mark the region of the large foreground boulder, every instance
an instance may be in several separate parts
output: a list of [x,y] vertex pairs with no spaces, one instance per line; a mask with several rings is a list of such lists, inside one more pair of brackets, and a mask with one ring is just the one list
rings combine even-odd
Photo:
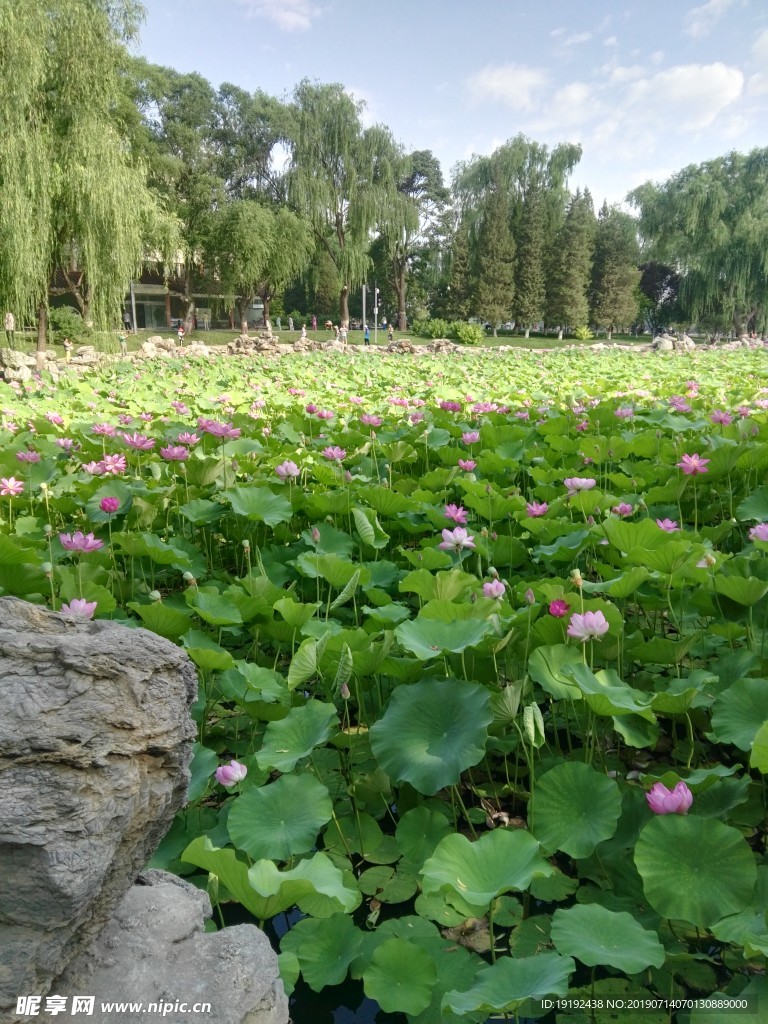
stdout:
[[83,621],[11,598],[0,599],[0,862],[0,1020],[6,1020],[19,995],[45,995],[67,966],[92,943],[161,840],[185,798],[194,729],[188,710],[197,695],[196,671],[183,650],[148,631],[129,629],[107,621]]
[[[84,1016],[76,1012],[73,997],[88,993],[107,994],[93,1010],[101,1024],[154,1024],[159,1014],[148,1007],[158,1005],[174,1024],[194,1024],[204,1019],[221,1024],[287,1024],[288,1004],[278,971],[277,958],[265,935],[253,925],[241,925],[210,933],[204,932],[204,921],[213,913],[207,894],[175,876],[158,871],[146,871],[122,899],[108,925],[92,948],[79,958],[56,984],[56,994],[66,998],[66,1012],[56,1017],[61,1022],[78,1024]],[[135,1008],[106,1011],[103,1003],[133,1003]],[[207,1013],[200,1009],[205,1002],[211,1006]]]

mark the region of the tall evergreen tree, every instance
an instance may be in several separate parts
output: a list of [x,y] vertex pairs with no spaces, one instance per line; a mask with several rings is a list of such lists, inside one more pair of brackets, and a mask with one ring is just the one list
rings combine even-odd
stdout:
[[451,320],[465,320],[470,315],[472,291],[470,264],[469,233],[467,221],[461,218],[454,234],[450,254],[450,273],[444,305],[446,317]]
[[533,186],[528,192],[524,203],[517,249],[517,258],[515,280],[515,315],[519,325],[525,327],[525,338],[529,337],[531,327],[543,317],[545,310],[546,287],[544,262],[545,245],[543,198],[539,187]]
[[637,239],[637,222],[632,216],[604,203],[599,214],[597,226],[591,290],[591,319],[597,326],[606,329],[609,341],[613,331],[622,326],[627,326],[635,322],[639,308],[638,287],[641,275],[638,265],[639,257],[639,247]]
[[564,223],[557,235],[552,253],[547,293],[547,319],[549,324],[558,326],[559,338],[563,338],[563,329],[587,325],[589,318],[589,292],[593,259],[596,224],[592,198],[588,190],[583,191],[577,190],[569,205]]
[[496,187],[490,192],[478,239],[478,276],[476,290],[478,312],[492,323],[493,337],[497,337],[497,325],[510,316],[514,295],[515,248],[509,225],[509,208],[506,195],[502,187]]

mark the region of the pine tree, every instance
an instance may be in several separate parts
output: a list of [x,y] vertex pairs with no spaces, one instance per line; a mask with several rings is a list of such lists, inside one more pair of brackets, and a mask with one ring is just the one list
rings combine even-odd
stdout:
[[478,312],[493,324],[493,336],[497,337],[497,325],[510,316],[514,295],[515,248],[509,225],[509,208],[505,192],[497,186],[491,192],[487,201],[485,214],[478,237],[478,276],[476,291]]
[[638,267],[639,249],[637,238],[637,224],[633,217],[604,203],[598,218],[591,290],[591,317],[596,326],[606,328],[609,341],[614,329],[634,323],[639,307],[638,289],[641,273]]
[[564,223],[557,235],[552,255],[547,300],[547,318],[549,323],[558,326],[560,339],[564,329],[587,325],[589,318],[589,293],[593,260],[596,223],[591,195],[587,189],[584,193],[578,190],[569,205]]
[[459,223],[453,239],[453,244],[451,248],[451,260],[448,293],[445,300],[446,315],[452,320],[465,320],[470,315],[471,301],[471,284],[470,261],[469,234],[467,223],[463,218]]
[[529,337],[530,327],[544,316],[545,308],[545,272],[544,268],[545,240],[542,197],[539,188],[534,188],[529,191],[523,206],[516,275],[516,318],[519,324],[525,327],[525,338]]

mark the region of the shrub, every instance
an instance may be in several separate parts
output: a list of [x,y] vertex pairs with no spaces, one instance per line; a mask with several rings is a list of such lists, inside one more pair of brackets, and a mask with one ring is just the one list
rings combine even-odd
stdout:
[[584,341],[593,340],[594,335],[588,326],[584,325],[573,330],[573,335],[577,340]]
[[412,333],[422,337],[434,339],[448,337],[449,325],[447,321],[439,318],[432,318],[430,319],[419,319],[414,321],[412,325]]
[[462,321],[455,321],[449,326],[450,337],[455,338],[458,342],[469,345],[483,344],[485,338],[485,330],[481,324],[475,324]]
[[74,344],[90,343],[92,331],[85,323],[79,313],[71,307],[67,306],[50,309],[49,318],[49,325],[51,333],[51,341],[61,344],[67,337]]
[[292,318],[294,323],[294,330],[300,330],[302,326],[307,320],[307,315],[294,309],[285,319],[286,327],[287,325],[288,316]]

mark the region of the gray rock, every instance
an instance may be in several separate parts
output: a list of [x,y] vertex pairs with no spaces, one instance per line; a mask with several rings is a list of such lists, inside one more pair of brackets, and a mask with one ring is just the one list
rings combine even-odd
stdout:
[[674,347],[675,339],[667,335],[661,335],[655,339],[653,343],[653,348],[659,352],[674,351]]
[[0,351],[0,366],[16,368],[27,367],[36,367],[36,357],[21,351],[3,347]]
[[53,980],[93,941],[164,835],[185,798],[194,727],[187,710],[197,695],[197,673],[183,651],[157,635],[104,621],[77,620],[13,598],[0,598],[0,863],[0,1015],[21,994],[46,995]]
[[10,381],[14,380],[24,382],[32,379],[33,375],[32,369],[28,365],[15,366],[17,367],[6,366],[3,371],[3,376],[5,380]]
[[[204,1019],[221,1024],[287,1024],[289,1007],[278,971],[277,958],[265,935],[253,925],[241,925],[206,934],[203,921],[213,913],[207,894],[175,876],[158,871],[146,871],[120,901],[108,925],[90,949],[73,963],[56,985],[54,993],[67,997],[67,1011],[72,1011],[72,996],[88,993],[100,1000],[144,1003],[144,1010],[107,1014],[95,1009],[97,1019],[105,1024],[155,1024],[159,1015],[146,1009],[152,1003],[189,1004],[189,1010],[175,1009],[167,1019],[177,1024],[197,1024]],[[84,1015],[67,1013],[56,1016],[60,1022],[80,1024]],[[192,1013],[193,1004],[210,1002],[210,1014]]]
[[676,339],[674,345],[676,351],[695,351],[695,343],[691,337],[685,333],[681,333]]

